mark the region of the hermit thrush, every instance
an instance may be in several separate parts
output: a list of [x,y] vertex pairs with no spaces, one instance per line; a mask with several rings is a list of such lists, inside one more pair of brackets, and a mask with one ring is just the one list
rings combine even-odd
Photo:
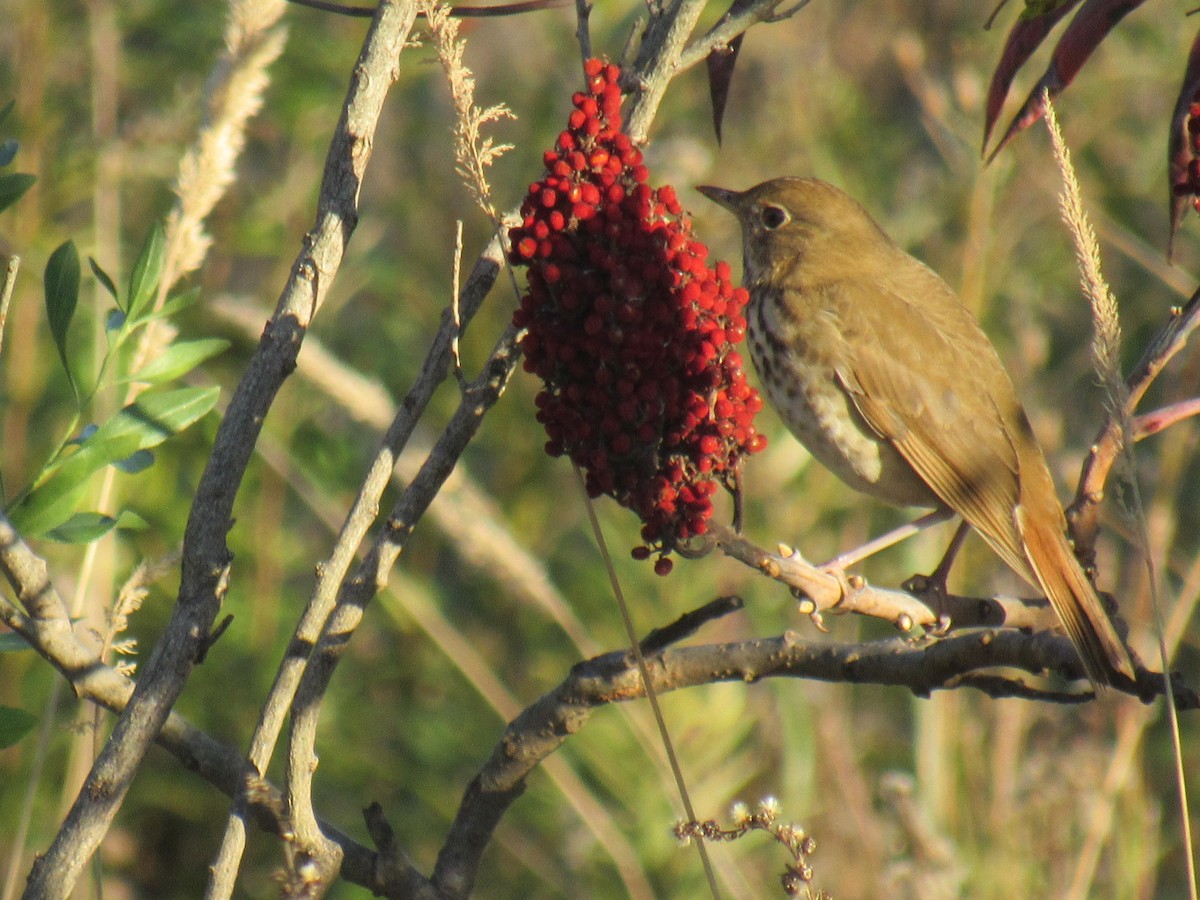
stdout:
[[857,202],[832,185],[813,178],[780,178],[740,192],[705,186],[698,190],[738,216],[743,235],[745,283],[751,297],[747,311],[750,352],[767,397],[791,431],[815,457],[856,489],[892,504],[946,508],[963,517],[1010,567],[1046,594],[1095,684],[1112,684],[1116,675],[1135,677],[1130,658],[1094,588],[1074,556],[1065,534],[1065,518],[1043,455],[997,353],[975,319],[938,275],[894,244]]

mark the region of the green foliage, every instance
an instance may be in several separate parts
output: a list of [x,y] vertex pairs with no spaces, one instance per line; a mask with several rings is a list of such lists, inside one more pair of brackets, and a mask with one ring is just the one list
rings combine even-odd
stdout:
[[[6,512],[26,538],[47,537],[63,543],[88,543],[137,518],[124,514],[113,516],[79,509],[92,485],[92,476],[109,465],[131,475],[141,473],[155,462],[150,450],[187,428],[211,410],[219,398],[219,387],[182,387],[144,394],[106,420],[86,425],[79,434],[64,440]],[[195,299],[192,291],[154,309],[163,267],[164,234],[158,225],[150,233],[132,269],[124,304],[110,276],[90,257],[90,269],[117,307],[106,318],[107,349],[94,380],[82,393],[71,367],[68,338],[80,298],[80,261],[73,242],[65,242],[50,256],[44,275],[46,319],[64,372],[75,394],[72,431],[100,392],[113,385],[136,383],[159,387],[178,380],[228,347],[228,340],[213,338],[174,341],[131,371],[123,373],[140,350],[133,338],[153,322],[185,308]]]
[[182,388],[162,393],[146,394],[78,441],[75,452],[61,456],[46,467],[33,488],[10,512],[10,519],[27,537],[38,537],[62,526],[72,517],[87,490],[89,476],[106,466],[118,464],[137,453],[154,447],[186,428],[213,408],[219,395],[218,387]]

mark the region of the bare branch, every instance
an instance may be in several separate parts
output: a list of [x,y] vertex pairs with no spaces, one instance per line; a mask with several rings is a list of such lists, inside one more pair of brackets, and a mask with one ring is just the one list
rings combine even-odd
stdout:
[[[1069,690],[1039,674],[1050,670],[1084,677],[1076,655],[1068,639],[1044,632],[1029,636],[1016,631],[984,629],[944,638],[911,641],[899,638],[865,643],[843,644],[804,640],[794,633],[750,641],[670,649],[646,659],[654,688],[658,693],[722,681],[754,682],[768,677],[791,677],[845,683],[864,683],[908,687],[916,696],[927,696],[934,690],[974,687],[994,697],[1021,697],[1059,703],[1080,703],[1095,698],[1091,689]],[[612,652],[577,665],[563,682],[526,709],[507,728],[485,765],[469,784],[432,877],[433,886],[450,898],[469,896],[483,850],[508,807],[524,790],[526,776],[570,737],[581,730],[597,706],[643,698],[644,689],[635,661],[628,651]],[[1162,689],[1161,678],[1151,675],[1139,685],[1146,699]],[[1199,708],[1200,696],[1177,688],[1181,708]]]

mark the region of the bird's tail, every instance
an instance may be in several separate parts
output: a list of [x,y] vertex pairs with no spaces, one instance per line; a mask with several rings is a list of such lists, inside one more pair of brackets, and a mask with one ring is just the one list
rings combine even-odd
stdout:
[[1098,686],[1115,684],[1117,676],[1136,681],[1135,671],[1127,649],[1110,618],[1101,599],[1076,558],[1063,532],[1054,526],[1058,516],[1040,516],[1028,514],[1022,506],[1017,507],[1016,520],[1030,566],[1081,658],[1090,679]]

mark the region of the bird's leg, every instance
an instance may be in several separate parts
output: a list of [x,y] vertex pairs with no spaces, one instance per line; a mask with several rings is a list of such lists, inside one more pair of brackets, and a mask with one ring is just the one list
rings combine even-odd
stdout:
[[830,571],[845,569],[924,530],[924,529],[952,518],[955,514],[947,509],[939,509],[931,512],[911,522],[896,528],[854,549],[829,560],[820,568]]
[[[815,568],[835,577],[838,581],[843,599],[852,595],[866,583],[860,576],[847,574],[847,568],[934,525],[947,520],[954,515],[950,510],[936,510],[880,536],[857,548],[834,558]],[[820,630],[825,631],[817,606],[801,595],[797,595],[802,613],[809,615]]]
[[938,632],[943,633],[948,629],[951,623],[945,611],[946,585],[950,570],[969,530],[969,525],[961,520],[940,562],[933,572],[927,575],[915,575],[903,583],[904,589],[921,596],[922,600],[930,605],[938,615]]

